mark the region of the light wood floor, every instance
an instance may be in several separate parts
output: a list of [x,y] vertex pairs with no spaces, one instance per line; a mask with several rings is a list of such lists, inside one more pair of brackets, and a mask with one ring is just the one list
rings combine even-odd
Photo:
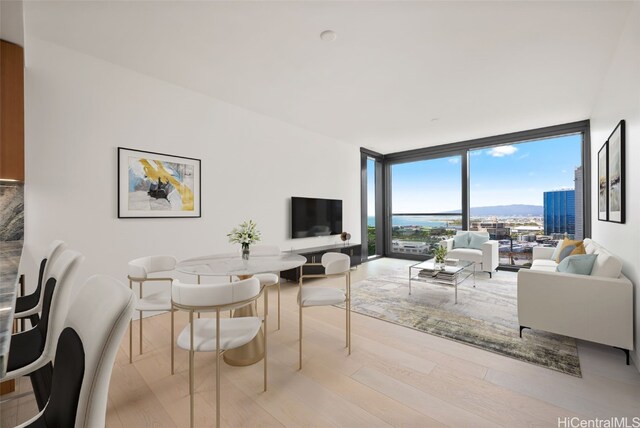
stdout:
[[[539,426],[558,427],[558,418],[577,416],[584,419],[640,416],[640,375],[634,366],[625,366],[622,351],[580,341],[579,350],[583,378],[577,378],[357,314],[352,315],[353,353],[348,357],[344,345],[344,312],[334,307],[308,309],[305,314],[305,350],[303,371],[297,371],[298,316],[295,284],[282,282],[282,330],[275,331],[275,291],[270,299],[269,336],[269,392],[262,392],[262,362],[248,367],[222,366],[222,424],[229,427],[380,427],[391,426],[406,427],[445,426],[464,427],[507,426],[512,427]],[[134,350],[134,364],[128,364],[128,335],[123,340],[112,375],[107,416],[107,427],[187,427],[189,423],[188,370],[187,352],[176,349],[176,375],[170,376],[169,343],[169,315],[165,314],[145,319],[144,355]],[[209,427],[215,424],[215,385],[213,355],[200,353],[196,357],[196,427]],[[0,426],[8,427],[25,420],[36,412],[34,399],[30,396],[2,404]],[[353,282],[411,263],[403,260],[382,259],[362,265],[352,273]],[[187,317],[181,313],[177,315],[177,331],[186,324]],[[29,381],[21,380],[19,391],[29,391]],[[496,275],[514,277],[514,273],[500,272]]]

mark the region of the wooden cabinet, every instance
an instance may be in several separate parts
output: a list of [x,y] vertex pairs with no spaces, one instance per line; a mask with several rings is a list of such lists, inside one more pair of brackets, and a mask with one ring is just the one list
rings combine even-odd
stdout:
[[0,40],[0,180],[7,180],[24,181],[24,67],[23,48],[15,44]]
[[[322,255],[328,252],[340,252],[349,255],[351,259],[351,266],[354,267],[362,263],[361,255],[362,253],[360,244],[345,245],[340,244],[334,245],[295,250],[292,252],[304,256],[307,258],[308,263],[320,263],[321,261]],[[299,280],[300,272],[300,268],[280,272],[282,278],[297,282]],[[323,274],[325,269],[321,266],[307,266],[303,268],[305,274]]]

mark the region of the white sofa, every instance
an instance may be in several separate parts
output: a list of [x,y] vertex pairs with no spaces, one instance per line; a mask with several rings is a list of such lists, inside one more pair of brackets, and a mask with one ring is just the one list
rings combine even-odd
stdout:
[[[489,273],[490,277],[492,276],[492,272],[495,271],[499,263],[499,242],[490,240],[482,244],[482,249],[466,248],[454,248],[454,238],[450,238],[445,240],[441,241],[440,245],[446,247],[447,251],[447,258],[463,260],[472,262],[476,264],[476,266],[480,266],[480,270]],[[470,234],[476,234],[486,236],[488,239],[489,234],[485,232],[467,232]]]
[[633,283],[621,273],[622,261],[595,242],[584,238],[585,250],[588,254],[597,254],[591,275],[582,275],[560,272],[556,272],[556,262],[551,258],[555,248],[541,247],[533,247],[533,262],[530,269],[522,269],[518,272],[517,289],[518,318],[520,326],[520,338],[524,328],[537,329],[608,345],[622,349],[627,354],[627,364],[629,364],[629,351],[634,349],[633,314]]

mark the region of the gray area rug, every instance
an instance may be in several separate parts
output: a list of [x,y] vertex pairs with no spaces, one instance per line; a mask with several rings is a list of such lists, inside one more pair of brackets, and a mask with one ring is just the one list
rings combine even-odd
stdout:
[[412,281],[412,295],[408,295],[408,271],[398,271],[386,276],[374,277],[352,284],[352,310],[358,313],[470,345],[482,349],[571,375],[582,377],[575,339],[541,331],[524,330],[522,339],[519,338],[519,325],[517,320],[516,285],[516,274],[511,272],[497,272],[491,280],[486,273],[478,273],[476,277],[476,288],[473,287],[473,276],[458,285],[458,303],[454,305],[454,289],[448,286]]

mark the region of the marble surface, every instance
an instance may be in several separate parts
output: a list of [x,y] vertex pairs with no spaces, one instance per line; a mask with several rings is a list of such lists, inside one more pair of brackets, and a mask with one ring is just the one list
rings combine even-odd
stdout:
[[17,288],[18,272],[19,264],[23,246],[23,241],[16,241],[4,242],[0,242],[0,378],[5,375],[11,335],[11,329],[13,318]]
[[177,270],[184,273],[203,276],[208,276],[251,275],[260,273],[277,272],[287,270],[301,266],[307,261],[305,257],[297,254],[285,252],[277,256],[250,256],[249,260],[243,260],[239,253],[234,253],[220,254],[205,256],[184,260],[178,263],[176,267]]
[[24,186],[21,184],[8,184],[0,183],[0,242],[6,242],[19,241],[23,240],[24,234]]

